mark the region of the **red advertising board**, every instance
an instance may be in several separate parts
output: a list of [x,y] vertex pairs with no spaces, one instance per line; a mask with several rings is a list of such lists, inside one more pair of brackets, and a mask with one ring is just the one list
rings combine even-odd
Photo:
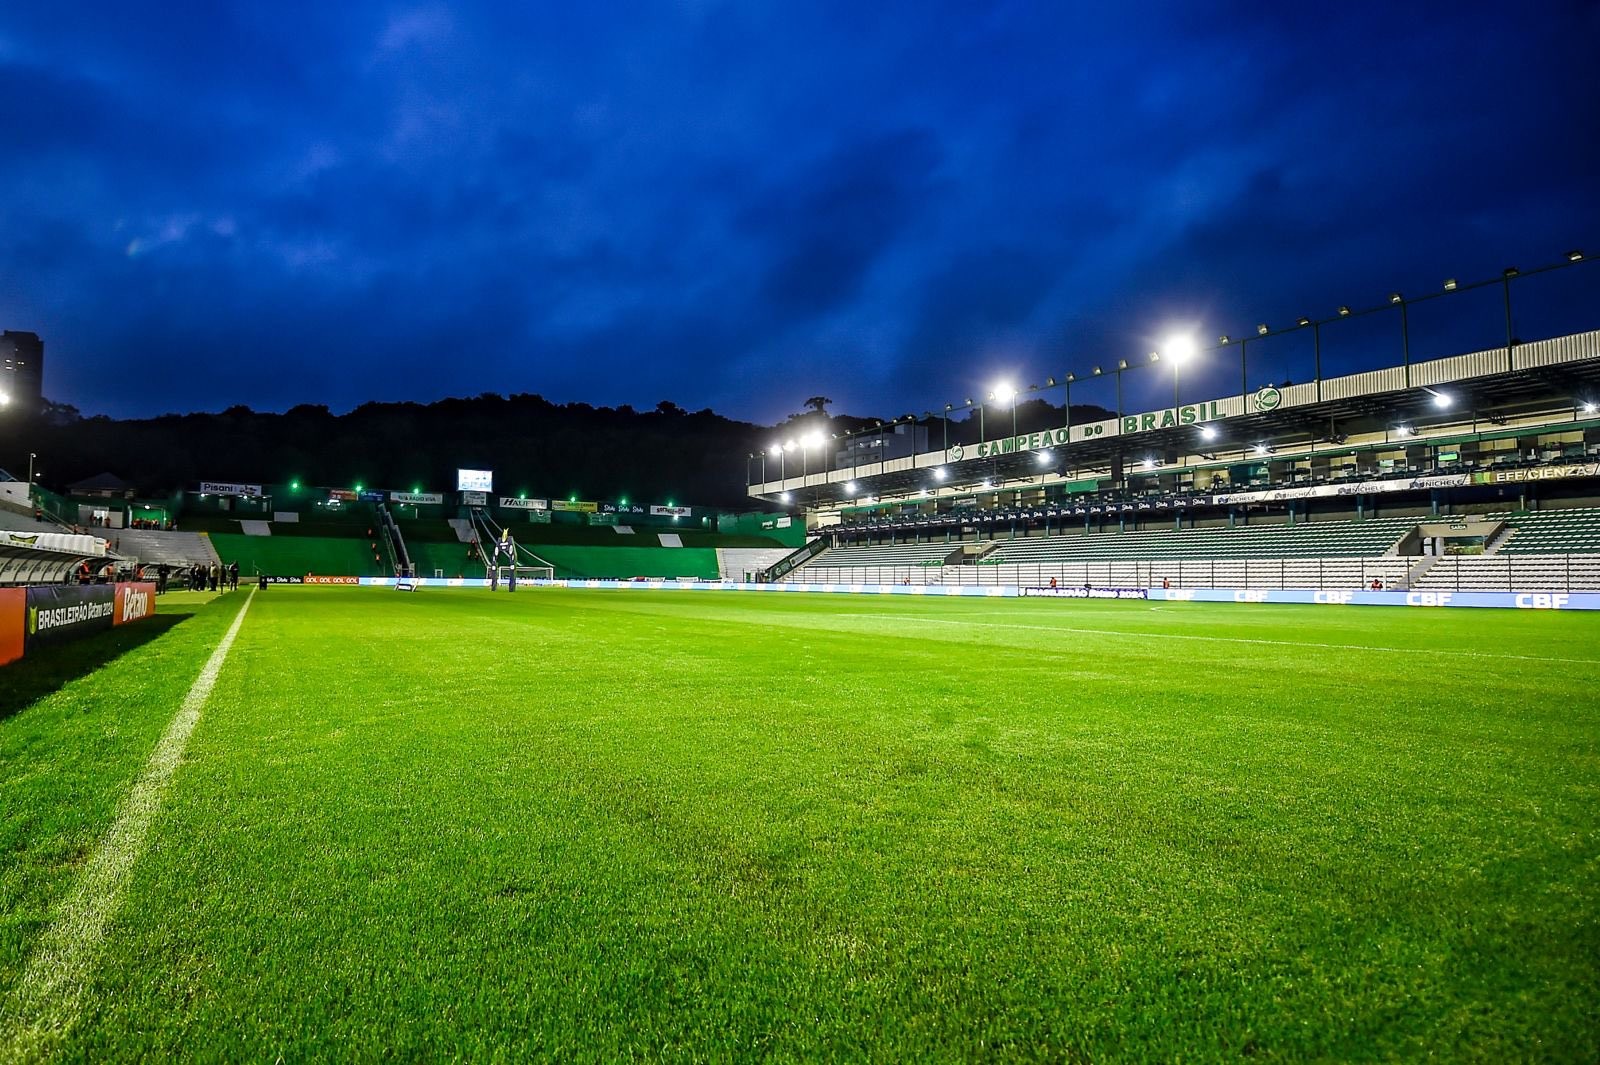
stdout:
[[0,589],[0,665],[21,658],[24,650],[24,622],[26,611],[26,591],[22,588]]
[[115,587],[115,607],[113,615],[113,625],[120,625],[148,618],[155,614],[156,588],[155,583],[141,582],[118,582]]

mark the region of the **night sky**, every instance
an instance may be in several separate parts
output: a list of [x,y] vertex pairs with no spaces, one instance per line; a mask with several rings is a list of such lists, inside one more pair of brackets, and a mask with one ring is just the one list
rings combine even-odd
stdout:
[[[510,392],[647,408],[662,400],[770,422],[821,392],[845,410],[890,416],[958,401],[1005,377],[1020,384],[1146,352],[1179,329],[1205,340],[1353,306],[1558,261],[1570,247],[1600,256],[1600,4],[764,3],[546,4],[206,3],[6,5],[0,16],[0,325],[45,337],[50,398],[121,417],[246,403],[259,409]],[[1516,328],[1530,337],[1600,326],[1600,265],[1527,281]],[[1495,290],[1435,301],[1415,314],[1420,355],[1495,344],[1501,296]],[[1332,369],[1394,362],[1387,317],[1326,338]],[[1264,353],[1281,377],[1306,378],[1305,347],[1292,337]]]

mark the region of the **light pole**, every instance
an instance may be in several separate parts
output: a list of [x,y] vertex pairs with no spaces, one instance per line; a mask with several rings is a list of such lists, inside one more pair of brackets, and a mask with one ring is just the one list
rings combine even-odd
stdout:
[[1181,366],[1195,356],[1198,347],[1192,337],[1185,335],[1177,335],[1167,339],[1162,352],[1152,355],[1152,361],[1162,357],[1171,362],[1173,369],[1174,411],[1180,406],[1179,378]]

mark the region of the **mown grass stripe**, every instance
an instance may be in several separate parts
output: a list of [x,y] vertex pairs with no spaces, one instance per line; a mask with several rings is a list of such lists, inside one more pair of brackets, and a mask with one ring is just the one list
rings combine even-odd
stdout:
[[103,841],[92,854],[14,990],[0,1041],[0,1060],[32,1061],[47,1057],[54,1042],[66,1033],[75,1019],[92,970],[96,949],[144,846],[151,825],[254,596],[252,588],[231,625],[207,661],[162,736]]
[[[1600,667],[1600,660],[1549,656],[1499,653],[1448,648],[1383,646],[1183,633],[1120,630],[1049,625],[1014,624],[918,617],[916,624],[935,624],[1081,635],[1239,644],[1340,651],[1432,655],[1496,660],[1527,661]],[[834,615],[838,617],[866,618],[905,621],[905,614],[855,612]]]

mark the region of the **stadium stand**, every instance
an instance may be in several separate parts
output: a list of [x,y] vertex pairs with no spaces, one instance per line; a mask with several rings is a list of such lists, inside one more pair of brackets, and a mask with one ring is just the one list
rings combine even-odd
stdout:
[[924,566],[939,565],[962,546],[958,543],[923,543],[873,546],[855,545],[829,548],[807,564],[814,566],[842,567],[867,565],[884,566]]
[[1347,558],[1380,556],[1391,550],[1404,534],[1418,523],[1414,516],[1353,521],[1333,521],[1193,529],[1106,533],[1000,541],[985,561],[1021,563],[1116,560],[1203,559]]
[[710,580],[719,579],[719,566],[715,550],[707,548],[618,547],[596,548],[541,544],[534,547],[535,552],[553,567],[558,578],[578,578],[687,577]]
[[211,533],[211,545],[222,562],[238,562],[242,575],[254,576],[258,574],[292,576],[308,575],[385,576],[391,574],[387,564],[375,559],[372,549],[365,538],[301,536],[248,536],[241,533]]
[[203,534],[191,531],[178,531],[123,529],[112,531],[118,554],[141,563],[186,565],[201,562],[209,564],[220,561],[209,538]]
[[1600,553],[1600,509],[1572,509],[1531,512],[1517,515],[1499,515],[1510,521],[1515,531],[1500,548],[1499,555],[1548,555],[1572,553]]
[[790,548],[720,548],[716,549],[719,576],[725,580],[745,580],[747,576],[764,570],[785,558],[792,552]]
[[1600,554],[1522,555],[1505,554],[1449,556],[1438,559],[1415,584],[1417,589],[1469,591],[1600,591]]

